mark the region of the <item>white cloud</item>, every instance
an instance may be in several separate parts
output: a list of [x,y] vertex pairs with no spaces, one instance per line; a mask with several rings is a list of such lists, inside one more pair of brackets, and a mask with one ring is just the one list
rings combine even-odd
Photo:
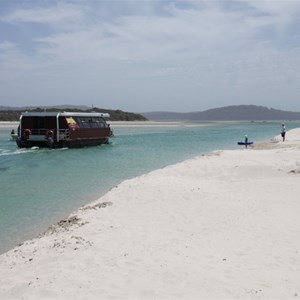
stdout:
[[298,0],[263,0],[265,1],[259,0],[245,0],[245,3],[248,3],[248,5],[255,8],[258,12],[265,13],[272,15],[283,15],[287,16],[298,15],[300,8],[300,4]]
[[56,5],[58,6],[43,8],[45,7],[40,7],[24,9],[18,9],[3,17],[0,19],[4,22],[11,23],[34,23],[47,24],[51,24],[56,26],[58,22],[59,23],[71,22],[75,20],[77,22],[82,18],[83,14],[83,6],[63,5]]
[[0,43],[0,51],[9,50],[15,48],[15,44],[12,43],[7,41],[3,41],[5,42]]

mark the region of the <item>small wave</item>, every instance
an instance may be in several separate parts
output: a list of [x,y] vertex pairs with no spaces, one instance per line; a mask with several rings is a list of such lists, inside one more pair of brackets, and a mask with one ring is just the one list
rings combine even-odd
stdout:
[[37,152],[39,150],[38,152],[42,151],[50,151],[48,150],[64,151],[70,149],[66,147],[62,148],[54,149],[44,148],[40,149],[39,147],[35,146],[34,147],[28,148],[23,148],[15,150],[0,149],[0,157],[2,156],[17,155],[31,153]]
[[25,148],[27,149],[19,149],[14,151],[10,151],[6,150],[1,153],[0,152],[0,157],[2,156],[17,155],[29,153],[35,152],[38,149],[29,149]]

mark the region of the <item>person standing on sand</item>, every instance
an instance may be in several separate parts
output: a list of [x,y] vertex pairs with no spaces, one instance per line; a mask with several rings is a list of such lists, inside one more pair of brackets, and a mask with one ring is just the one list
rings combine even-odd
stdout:
[[282,123],[281,131],[281,135],[284,142],[285,141],[285,137],[286,131],[285,125],[286,124]]

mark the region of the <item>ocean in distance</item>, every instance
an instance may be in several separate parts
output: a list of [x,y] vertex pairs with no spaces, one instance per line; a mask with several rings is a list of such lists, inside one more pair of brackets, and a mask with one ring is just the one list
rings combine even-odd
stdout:
[[[16,143],[10,140],[9,133],[12,128],[4,125],[0,126],[0,255],[25,240],[33,238],[44,232],[50,225],[63,219],[81,206],[97,199],[122,181],[141,175],[156,169],[216,150],[225,149],[238,149],[237,141],[242,140],[245,134],[255,142],[267,140],[279,134],[281,126],[280,122],[203,122],[199,123],[149,123],[137,123],[133,125],[110,125],[114,130],[114,137],[109,145],[78,149],[18,149]],[[300,122],[286,122],[287,131],[300,126]]]

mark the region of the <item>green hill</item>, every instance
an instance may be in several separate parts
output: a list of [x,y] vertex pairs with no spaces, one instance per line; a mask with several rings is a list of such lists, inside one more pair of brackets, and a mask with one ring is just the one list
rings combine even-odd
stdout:
[[115,110],[103,109],[94,107],[90,109],[80,109],[72,107],[73,108],[57,108],[53,107],[43,108],[25,109],[23,108],[17,109],[19,108],[13,108],[9,109],[8,107],[1,107],[0,112],[0,121],[18,121],[20,117],[21,112],[25,111],[38,112],[42,112],[46,110],[48,112],[58,112],[62,111],[71,112],[96,112],[109,113],[110,115],[109,121],[146,121],[147,118],[139,114],[134,113],[130,112],[126,112],[121,110]]

